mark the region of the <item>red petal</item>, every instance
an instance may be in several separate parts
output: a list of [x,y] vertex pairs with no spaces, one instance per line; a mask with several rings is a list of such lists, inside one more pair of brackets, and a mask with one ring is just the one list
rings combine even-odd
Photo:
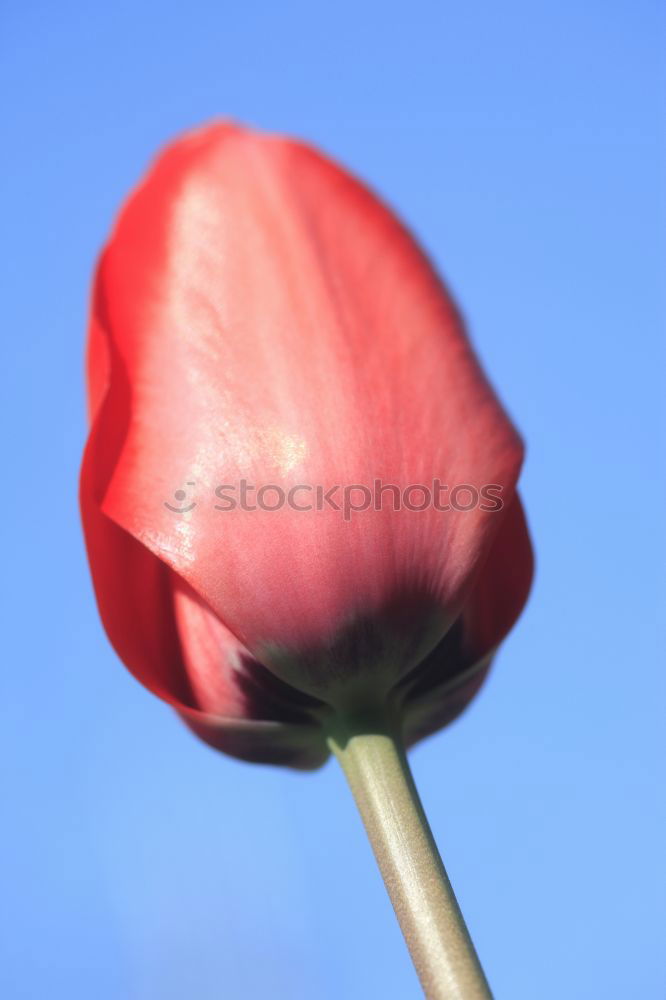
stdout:
[[[266,707],[253,691],[243,695],[230,679],[233,638],[227,635],[221,640],[224,627],[196,615],[198,600],[167,564],[102,512],[101,504],[125,431],[122,421],[114,418],[127,412],[127,383],[117,375],[110,386],[109,344],[103,325],[105,312],[98,288],[89,338],[89,384],[92,427],[83,462],[80,495],[83,524],[100,615],[110,640],[123,662],[144,685],[176,708],[193,731],[215,748],[245,760],[304,768],[317,767],[329,756],[319,728],[305,713],[295,721],[281,721],[280,705],[266,721],[260,716]],[[213,679],[210,658],[203,657],[206,627],[215,631],[215,648],[207,651],[214,658],[219,672]],[[178,626],[185,627],[188,644],[183,654]]]
[[[253,654],[277,647],[291,649],[328,641],[345,623],[383,607],[396,590],[412,587],[429,592],[446,613],[456,613],[470,576],[490,543],[498,516],[482,512],[369,512],[344,523],[339,512],[216,511],[213,488],[245,478],[258,485],[369,483],[376,477],[401,486],[441,478],[444,483],[499,483],[510,497],[521,460],[521,446],[471,353],[452,303],[411,237],[367,190],[330,162],[300,144],[217,125],[187,137],[167,151],[127,205],[109,245],[100,275],[113,349],[112,383],[124,383],[125,393],[114,392],[103,413],[117,428],[118,449],[104,462],[108,483],[99,501],[105,514],[181,574]],[[198,507],[189,514],[175,515],[164,504],[188,481]]]
[[487,674],[493,655],[519,616],[528,597],[533,575],[533,555],[527,526],[520,498],[516,494],[492,544],[489,554],[475,580],[461,616],[434,650],[402,684],[402,698],[405,705],[405,730],[407,743],[411,744],[450,723],[464,710],[480,688]]
[[194,705],[181,655],[179,640],[172,609],[171,570],[163,561],[103,512],[102,503],[125,437],[128,414],[129,386],[117,367],[111,381],[110,345],[104,330],[105,304],[97,283],[89,336],[89,381],[91,412],[93,423],[82,466],[80,493],[82,515],[90,564],[101,618],[119,656],[140,681],[161,697],[175,705]]

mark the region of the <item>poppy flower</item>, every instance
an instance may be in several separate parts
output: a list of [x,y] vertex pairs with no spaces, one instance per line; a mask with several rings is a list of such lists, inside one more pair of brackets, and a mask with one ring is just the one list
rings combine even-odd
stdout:
[[[307,145],[225,123],[188,133],[162,153],[124,206],[98,264],[92,301],[87,359],[91,425],[81,476],[81,506],[88,552],[101,618],[119,657],[144,685],[171,704],[194,731],[215,748],[248,760],[315,768],[327,757],[326,722],[334,715],[388,710],[398,719],[407,745],[446,725],[464,709],[481,685],[495,651],[524,607],[532,575],[531,547],[516,485],[523,446],[473,354],[461,317],[444,285],[412,236],[381,201],[349,173]],[[436,502],[431,485],[436,482],[444,499],[457,487],[464,503]]]

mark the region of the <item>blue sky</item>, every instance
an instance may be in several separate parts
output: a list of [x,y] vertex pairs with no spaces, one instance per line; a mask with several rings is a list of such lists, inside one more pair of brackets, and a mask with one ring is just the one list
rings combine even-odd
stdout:
[[413,767],[431,822],[496,995],[514,999],[663,997],[664,862],[663,747],[664,379],[664,9],[658,2],[354,3],[212,3],[17,4],[4,4],[0,85],[5,96],[3,177],[3,425],[6,431],[3,536],[4,674],[0,732],[3,793],[0,991],[7,1000],[177,1000],[418,998],[418,986],[347,789],[334,764],[310,776],[241,764],[204,748],[122,669],[101,631],[89,582],[76,507],[76,477],[85,432],[82,354],[90,270],[120,201],[158,147],[181,130],[220,115],[309,138],[369,180],[413,227],[449,281],[467,316],[479,354],[529,444],[523,487],[539,568],[529,607],[499,656],[487,687],[463,719],[412,752]]

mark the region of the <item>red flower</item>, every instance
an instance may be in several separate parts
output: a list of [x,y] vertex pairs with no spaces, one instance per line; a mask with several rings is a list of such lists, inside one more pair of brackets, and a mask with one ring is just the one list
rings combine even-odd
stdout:
[[[514,489],[523,453],[519,439],[480,370],[453,303],[409,233],[365,187],[306,145],[219,124],[185,136],[164,152],[122,212],[97,269],[88,352],[92,427],[81,474],[82,520],[102,619],[115,649],[138,679],[177,708],[194,730],[215,747],[250,760],[317,766],[326,755],[323,725],[329,712],[360,712],[388,703],[403,719],[408,743],[446,724],[465,707],[484,679],[492,655],[526,601],[532,573],[531,549],[520,503]],[[455,485],[460,501],[447,510],[425,505],[423,489],[438,480],[440,508],[450,499]],[[379,503],[373,492],[369,510],[353,510],[366,502],[377,481],[386,487]],[[490,484],[504,505],[482,501]],[[244,480],[247,502],[238,502]]]

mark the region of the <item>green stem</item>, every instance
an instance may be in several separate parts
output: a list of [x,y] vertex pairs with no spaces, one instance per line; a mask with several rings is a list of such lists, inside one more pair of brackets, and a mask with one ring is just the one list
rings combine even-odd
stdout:
[[430,1000],[489,1000],[491,994],[422,807],[401,742],[386,725],[339,726],[329,736],[329,745],[343,768],[360,812],[377,861],[426,997]]

